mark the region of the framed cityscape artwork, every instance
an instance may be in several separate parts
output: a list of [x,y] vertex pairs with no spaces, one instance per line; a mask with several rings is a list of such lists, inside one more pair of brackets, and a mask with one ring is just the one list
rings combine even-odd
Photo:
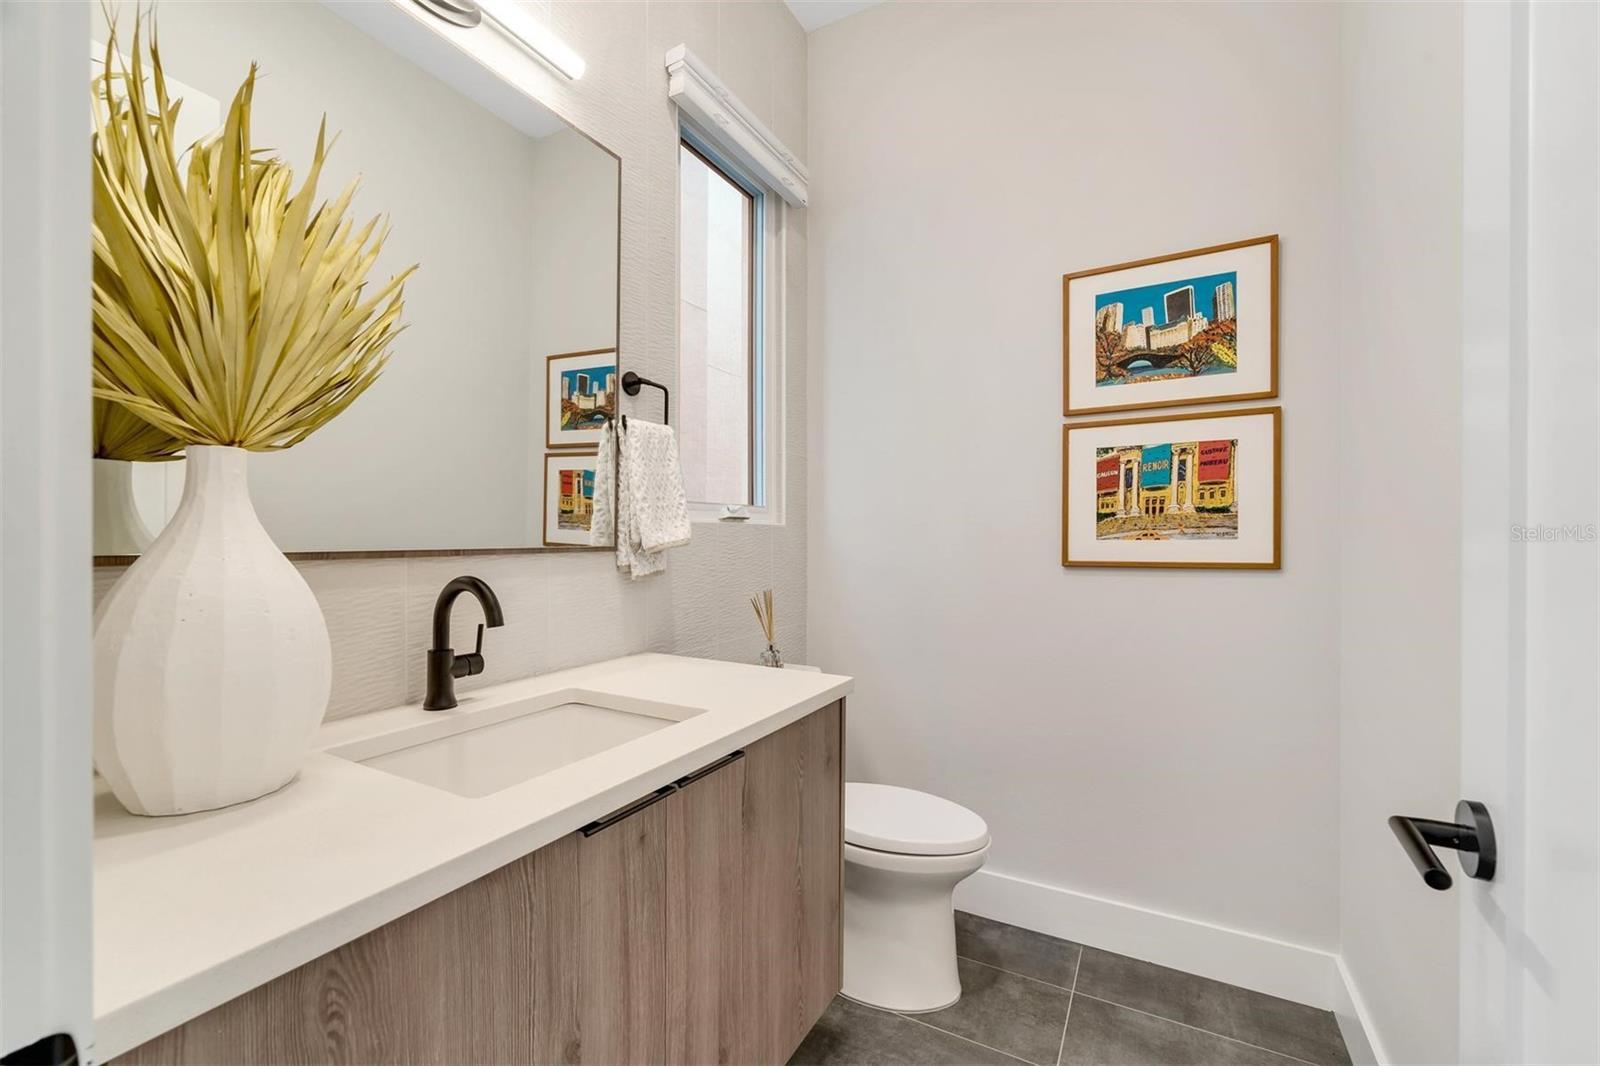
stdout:
[[547,358],[546,413],[547,448],[597,448],[606,419],[616,414],[619,375],[615,348],[553,355]]
[[1277,396],[1277,235],[1068,274],[1063,277],[1064,413],[1074,415],[1222,401],[1268,398]]
[[1066,566],[1274,569],[1280,568],[1280,472],[1281,408],[1273,406],[1206,414],[1173,415],[1157,421],[1137,418],[1068,424],[1063,427],[1062,564]]
[[542,539],[546,546],[563,545],[589,546],[595,487],[596,455],[566,452],[545,455],[543,530]]

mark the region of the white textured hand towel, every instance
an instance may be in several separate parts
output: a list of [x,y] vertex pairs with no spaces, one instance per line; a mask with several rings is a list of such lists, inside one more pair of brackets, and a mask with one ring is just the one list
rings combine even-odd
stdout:
[[591,508],[590,541],[591,546],[607,546],[613,543],[615,535],[615,509],[614,488],[617,476],[616,458],[618,445],[615,422],[608,420],[603,427],[596,460],[595,485]]
[[663,570],[666,550],[689,543],[691,531],[675,435],[670,426],[632,420],[619,434],[613,424],[604,430],[596,470],[596,489],[590,543],[603,544],[615,540],[618,567],[629,571],[634,579]]

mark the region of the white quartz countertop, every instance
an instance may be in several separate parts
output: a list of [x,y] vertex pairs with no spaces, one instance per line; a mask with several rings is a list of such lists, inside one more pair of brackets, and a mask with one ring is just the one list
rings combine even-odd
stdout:
[[[96,797],[94,856],[94,1062],[103,1062],[494,870],[722,756],[845,696],[853,686],[849,677],[651,654],[605,662],[472,691],[452,711],[427,712],[414,705],[327,723],[296,781],[273,795],[222,810],[169,818],[142,818],[127,814],[103,786]],[[463,797],[330,754],[324,750],[448,715],[468,715],[569,688],[690,708],[704,713],[481,798]]]

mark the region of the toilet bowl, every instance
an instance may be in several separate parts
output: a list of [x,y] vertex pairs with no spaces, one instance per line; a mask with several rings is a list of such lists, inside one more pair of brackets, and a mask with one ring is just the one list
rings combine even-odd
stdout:
[[989,833],[983,819],[960,805],[926,793],[890,785],[846,783],[845,792],[843,996],[875,1007],[908,1013],[938,1010],[956,1002],[962,994],[956,965],[953,900],[954,886],[981,868],[989,847]]

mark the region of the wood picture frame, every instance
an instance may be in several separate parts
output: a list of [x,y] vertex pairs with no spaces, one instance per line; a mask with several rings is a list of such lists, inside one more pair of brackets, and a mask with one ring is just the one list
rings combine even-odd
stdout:
[[589,524],[573,527],[563,527],[562,514],[572,509],[565,504],[560,475],[567,471],[580,471],[587,474],[587,484],[578,494],[587,500],[589,508],[585,513],[592,522],[593,491],[598,452],[565,451],[546,453],[542,497],[541,541],[547,546],[589,547]]
[[[1278,395],[1278,235],[1270,235],[1063,274],[1062,284],[1063,344],[1063,413],[1068,416],[1274,398]],[[1212,316],[1204,316],[1196,284],[1210,284]],[[1163,324],[1154,323],[1156,304],[1161,304]],[[1266,290],[1265,301],[1252,294]]]
[[[621,375],[617,349],[613,347],[555,354],[546,357],[545,408],[546,446],[550,451],[592,449],[598,446],[605,420],[617,414]],[[561,384],[570,375],[585,390],[581,395],[590,398],[590,405],[581,414],[577,412],[580,400],[569,405]],[[574,413],[585,420],[579,428],[568,428],[563,423]]]
[[[1062,430],[1062,566],[1210,569],[1281,569],[1282,495],[1282,407],[1270,406],[1064,424]],[[1227,461],[1226,483],[1205,479],[1205,466]],[[1260,499],[1264,492],[1271,497],[1270,509],[1246,502]],[[1168,479],[1165,486],[1146,481],[1151,474]],[[1164,461],[1146,462],[1146,453],[1153,450]],[[1106,475],[1115,473],[1107,501]],[[1251,466],[1241,471],[1241,459],[1248,457]],[[1228,533],[1227,515],[1232,515],[1232,534]]]

